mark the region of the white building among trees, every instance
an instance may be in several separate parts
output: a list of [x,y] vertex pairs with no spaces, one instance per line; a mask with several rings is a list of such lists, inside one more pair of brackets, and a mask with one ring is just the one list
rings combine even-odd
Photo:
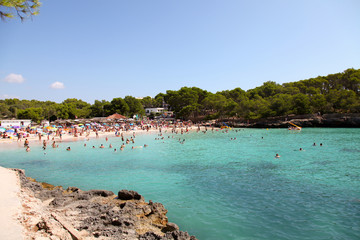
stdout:
[[145,108],[145,112],[147,116],[151,114],[152,113],[156,114],[157,113],[164,113],[165,109],[163,108]]
[[8,127],[18,126],[19,127],[26,127],[30,125],[32,121],[29,119],[2,119],[4,120],[0,120],[0,126],[3,127],[7,128]]

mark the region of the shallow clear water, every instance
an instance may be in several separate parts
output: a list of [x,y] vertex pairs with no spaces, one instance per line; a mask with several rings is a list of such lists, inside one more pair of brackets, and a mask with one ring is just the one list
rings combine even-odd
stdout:
[[[28,176],[56,185],[79,187],[84,190],[95,189],[107,189],[116,193],[121,189],[136,190],[147,199],[163,203],[168,210],[169,220],[179,225],[181,229],[201,239],[360,239],[360,129],[304,129],[299,133],[282,129],[247,129],[239,131],[232,130],[225,134],[220,131],[202,133],[179,134],[167,139],[170,134],[164,132],[165,140],[153,140],[157,136],[153,134],[136,135],[135,144],[129,144],[122,152],[107,148],[99,150],[98,146],[102,143],[107,147],[110,143],[119,149],[122,142],[120,138],[111,138],[107,143],[103,138],[87,141],[87,147],[83,146],[84,142],[61,143],[58,149],[47,148],[46,156],[40,146],[32,146],[32,151],[27,154],[23,148],[7,149],[0,145],[0,166],[25,169]],[[146,144],[150,146],[146,148],[131,149],[131,145],[140,146]],[[64,151],[67,146],[71,146],[72,152]],[[281,155],[280,159],[273,158],[277,152]],[[179,143],[179,138],[186,140],[184,145]],[[318,146],[311,146],[315,141]],[[300,147],[306,151],[298,151]],[[97,149],[92,149],[93,144]]]

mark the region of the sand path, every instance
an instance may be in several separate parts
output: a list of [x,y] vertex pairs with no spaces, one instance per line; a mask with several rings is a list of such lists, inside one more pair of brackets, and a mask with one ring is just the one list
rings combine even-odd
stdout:
[[20,181],[18,176],[16,172],[2,167],[0,167],[0,239],[13,240],[18,240],[23,239],[23,228],[18,219],[21,215],[22,208],[20,198]]

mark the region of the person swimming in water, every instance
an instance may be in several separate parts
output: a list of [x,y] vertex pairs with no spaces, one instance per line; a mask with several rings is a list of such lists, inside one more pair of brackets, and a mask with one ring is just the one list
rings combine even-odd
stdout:
[[103,144],[100,144],[102,145],[98,148],[104,148]]
[[280,158],[280,155],[277,153],[276,152],[275,158]]
[[68,151],[71,151],[71,148],[69,147],[68,146],[66,150]]
[[29,141],[26,137],[24,144],[24,148],[25,147],[29,146]]

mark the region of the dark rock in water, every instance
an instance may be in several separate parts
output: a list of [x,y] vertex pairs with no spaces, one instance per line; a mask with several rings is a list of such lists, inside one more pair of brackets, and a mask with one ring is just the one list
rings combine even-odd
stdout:
[[342,150],[341,148],[341,151],[348,152],[355,152],[353,153],[357,152],[360,152],[360,150],[356,149],[343,148]]
[[123,200],[141,200],[144,198],[141,195],[134,191],[124,190],[120,190],[118,193],[118,199]]

